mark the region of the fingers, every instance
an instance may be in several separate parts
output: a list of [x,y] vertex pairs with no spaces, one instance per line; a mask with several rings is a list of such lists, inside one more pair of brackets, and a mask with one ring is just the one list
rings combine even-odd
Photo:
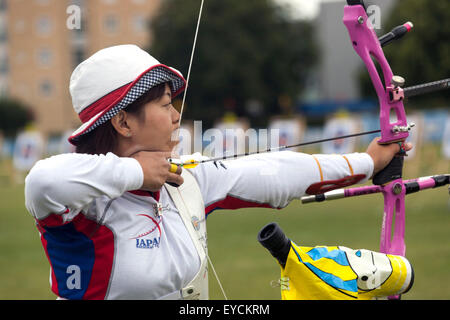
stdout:
[[165,182],[174,187],[179,187],[182,183],[183,185],[184,180],[181,176],[182,171],[182,167],[176,165],[172,163],[170,165],[169,174]]
[[406,151],[410,151],[413,147],[412,143],[408,142],[403,142],[400,147],[400,152],[403,151],[408,152]]
[[130,156],[136,159],[142,167],[144,175],[143,190],[156,191],[160,189],[166,183],[170,183],[178,188],[184,181],[181,175],[182,171],[182,167],[169,163],[168,159],[172,156],[170,152],[155,152],[139,150]]
[[172,163],[171,165],[170,163],[170,167],[169,172],[178,174],[179,175],[181,174],[182,170],[181,166],[177,166],[177,165]]
[[174,173],[176,173],[178,168],[178,166],[174,164],[170,164],[170,167],[169,172]]
[[[170,173],[178,175],[178,176],[181,175],[182,171],[182,167],[175,164],[171,163],[168,162],[169,166],[169,171]],[[168,152],[164,152],[163,154],[166,159],[166,160],[172,157],[173,157],[173,153]]]
[[183,184],[184,180],[182,176],[181,178],[181,175],[173,173],[169,173],[165,181],[173,186],[175,185],[177,187]]
[[392,159],[398,154],[406,153],[406,152],[410,151],[413,147],[412,143],[408,142],[402,142],[386,144],[379,144],[378,142],[380,138],[374,138],[367,148],[366,153],[370,155],[374,163],[374,174],[380,171],[387,166]]
[[392,153],[393,155],[400,154],[406,154],[406,152],[410,151],[413,147],[412,143],[403,141],[404,142],[391,143],[393,144],[386,145],[386,147],[388,147]]

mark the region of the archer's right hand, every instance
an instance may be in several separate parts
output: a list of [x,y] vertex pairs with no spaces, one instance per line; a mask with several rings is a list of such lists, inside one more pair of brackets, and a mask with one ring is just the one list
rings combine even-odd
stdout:
[[171,166],[167,159],[173,155],[169,152],[161,152],[139,151],[130,156],[138,161],[142,168],[144,176],[144,181],[141,189],[149,191],[159,191],[165,183],[174,184],[180,186],[185,181],[181,176],[182,168],[178,167],[175,173],[170,172]]

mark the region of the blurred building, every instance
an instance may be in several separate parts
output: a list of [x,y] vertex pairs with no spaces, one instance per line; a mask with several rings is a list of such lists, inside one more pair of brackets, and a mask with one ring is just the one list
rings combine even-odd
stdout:
[[21,100],[32,108],[36,121],[36,127],[46,135],[59,134],[67,130],[79,126],[80,122],[72,107],[69,89],[69,79],[74,68],[82,61],[98,50],[108,46],[129,43],[136,44],[145,48],[151,44],[151,37],[148,24],[158,10],[162,0],[0,0],[0,93]]
[[[319,12],[315,20],[315,27],[320,50],[320,62],[311,85],[308,98],[309,102],[317,103],[324,102],[345,102],[356,102],[361,98],[359,89],[358,74],[364,67],[360,58],[354,51],[349,39],[348,31],[342,21],[345,3],[345,0],[330,2],[321,2]],[[379,36],[389,30],[383,30],[384,23],[388,16],[390,11],[397,0],[386,1],[386,0],[365,1],[372,6],[376,6],[375,10],[368,12],[370,17],[377,12],[374,11],[379,9],[379,26],[376,26],[376,31]]]

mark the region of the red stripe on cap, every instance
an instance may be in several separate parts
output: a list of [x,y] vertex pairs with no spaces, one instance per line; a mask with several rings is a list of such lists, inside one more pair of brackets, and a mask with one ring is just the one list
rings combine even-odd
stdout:
[[[103,111],[105,112],[110,109],[115,105],[127,94],[128,90],[134,86],[140,79],[144,75],[154,69],[158,67],[162,67],[176,75],[179,79],[183,81],[183,86],[180,87],[176,92],[172,93],[172,98],[174,98],[178,95],[185,89],[186,85],[186,81],[181,74],[167,66],[162,64],[158,64],[151,67],[145,71],[140,75],[132,82],[117,89],[100,99],[95,102],[80,112],[79,116],[82,122],[86,123],[96,115]],[[76,145],[76,139],[80,136],[84,134],[95,122],[94,122],[84,128],[81,132],[75,133],[67,139],[72,145]]]
[[128,90],[128,84],[127,84],[111,92],[90,105],[81,111],[79,115],[80,120],[84,123],[88,121],[97,114],[107,109],[122,95]]

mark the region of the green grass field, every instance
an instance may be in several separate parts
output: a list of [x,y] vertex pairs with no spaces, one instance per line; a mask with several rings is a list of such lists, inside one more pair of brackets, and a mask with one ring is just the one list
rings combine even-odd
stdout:
[[[208,219],[209,253],[227,295],[228,299],[280,299],[280,288],[273,288],[270,283],[280,277],[279,268],[275,260],[257,241],[257,234],[264,225],[270,222],[277,222],[289,237],[298,244],[307,246],[324,245],[342,245],[355,249],[362,248],[377,251],[383,211],[382,195],[373,195],[314,204],[303,205],[297,200],[283,210],[253,209],[245,209],[233,211],[219,210],[211,214]],[[0,173],[0,299],[55,299],[49,288],[49,266],[39,239],[39,235],[32,218],[25,209],[23,183],[14,183],[8,172],[11,164],[2,162]],[[448,188],[432,189],[408,196],[406,212],[406,233],[407,255],[415,270],[415,282],[411,291],[402,299],[450,299],[450,206]],[[406,165],[405,178],[449,172],[449,162],[442,159],[436,149],[428,149],[427,157],[421,157]],[[210,295],[212,299],[224,299],[213,275],[210,271]]]

